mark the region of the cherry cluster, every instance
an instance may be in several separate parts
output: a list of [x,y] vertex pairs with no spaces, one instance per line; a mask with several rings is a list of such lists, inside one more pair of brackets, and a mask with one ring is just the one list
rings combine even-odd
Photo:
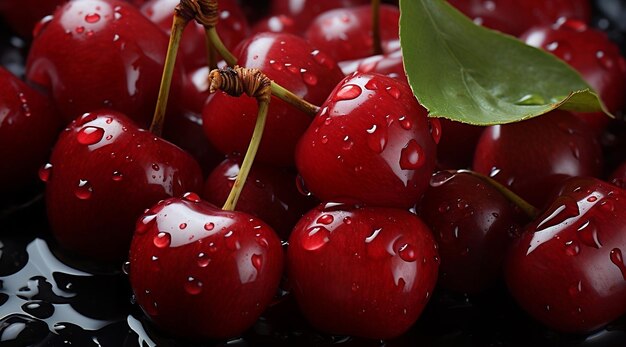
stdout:
[[[18,202],[24,193],[43,189],[51,233],[68,258],[86,260],[104,269],[121,269],[124,262],[137,304],[158,328],[174,336],[192,340],[225,339],[238,336],[251,327],[267,309],[293,297],[309,323],[323,333],[387,340],[404,334],[417,321],[436,289],[472,294],[484,292],[503,279],[511,296],[534,318],[555,331],[588,334],[626,314],[626,143],[623,120],[612,120],[603,113],[573,113],[559,110],[517,123],[482,127],[429,117],[407,84],[398,34],[400,13],[397,2],[358,0],[274,0],[270,1],[198,0],[2,0],[0,14],[7,26],[27,44],[24,77],[0,67],[0,194]],[[590,1],[449,0],[451,4],[481,25],[507,33],[557,56],[577,71],[597,92],[609,111],[619,116],[626,106],[626,61],[606,33],[592,27]],[[227,84],[249,89],[244,73],[264,76],[271,98],[227,91]],[[215,88],[220,73],[235,79]]]

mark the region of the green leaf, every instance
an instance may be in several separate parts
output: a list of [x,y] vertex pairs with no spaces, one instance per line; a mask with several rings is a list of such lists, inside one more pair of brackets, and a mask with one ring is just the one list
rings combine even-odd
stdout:
[[430,116],[446,118],[466,123],[481,125],[503,124],[528,119],[558,109],[582,112],[593,112],[602,111],[610,115],[596,94],[574,69],[549,53],[527,45],[515,38],[477,25],[443,0],[401,0],[400,36],[405,68],[412,89],[420,103],[429,110]]

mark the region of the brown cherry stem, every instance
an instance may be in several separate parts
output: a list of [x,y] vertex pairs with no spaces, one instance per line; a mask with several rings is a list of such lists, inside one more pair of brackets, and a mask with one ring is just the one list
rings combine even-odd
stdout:
[[160,136],[162,132],[171,84],[174,69],[178,50],[182,36],[183,31],[188,23],[193,17],[184,7],[179,4],[176,8],[174,14],[172,27],[162,76],[157,101],[153,118],[150,127],[150,131],[155,135]]
[[540,211],[535,207],[526,201],[521,197],[512,191],[507,187],[498,182],[492,178],[477,172],[470,170],[451,170],[450,173],[466,173],[477,177],[481,179],[486,182],[497,190],[502,194],[510,201],[522,210],[529,218],[534,219],[539,215]]
[[232,212],[235,208],[240,195],[242,191],[258,150],[265,126],[269,105],[271,98],[271,81],[259,69],[248,69],[236,66],[233,68],[227,68],[219,70],[212,70],[209,75],[210,93],[221,90],[232,96],[239,96],[244,93],[249,96],[257,98],[258,108],[258,116],[249,146],[243,160],[237,177],[222,209]]
[[371,0],[372,20],[372,29],[373,55],[379,55],[383,53],[380,32],[380,0]]

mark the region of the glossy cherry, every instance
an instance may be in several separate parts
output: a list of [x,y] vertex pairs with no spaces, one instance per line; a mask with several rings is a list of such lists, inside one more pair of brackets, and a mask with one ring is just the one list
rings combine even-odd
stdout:
[[188,191],[201,191],[202,177],[199,166],[190,155],[173,145],[138,127],[124,115],[111,111],[99,111],[84,115],[70,124],[57,141],[45,174],[47,182],[46,195],[46,204],[50,225],[55,238],[64,249],[90,259],[98,261],[116,263],[126,258],[136,220],[146,208],[162,199],[181,195]]
[[143,127],[148,125],[154,111],[168,40],[165,34],[130,4],[114,0],[83,0],[70,2],[56,10],[53,18],[49,18],[41,23],[32,45],[27,62],[27,80],[49,89],[65,121],[69,122],[84,113],[103,108],[113,109],[126,114]]
[[252,27],[251,32],[254,34],[265,32],[284,33],[299,34],[299,30],[296,25],[296,21],[292,18],[286,15],[275,15],[262,18]]
[[[228,49],[232,51],[242,41],[248,36],[249,29],[247,21],[243,12],[235,0],[219,0],[219,21],[216,29],[220,37]],[[181,60],[183,60],[187,69],[193,70],[207,65],[207,50],[205,40],[205,30],[203,26],[192,20],[187,26],[181,40],[180,51],[182,55]],[[169,35],[172,27],[172,19],[175,7],[181,2],[178,0],[151,0],[144,3],[141,8],[141,12]]]
[[547,195],[558,184],[566,178],[572,176],[599,176],[602,168],[602,155],[600,146],[593,133],[587,125],[570,113],[556,110],[539,117],[511,124],[490,126],[484,130],[477,145],[473,162],[473,169],[481,173],[488,175],[509,188],[533,205],[542,208],[548,201]]
[[[370,5],[335,9],[323,13],[316,17],[306,31],[305,36],[312,45],[326,52],[338,61],[350,60],[367,57],[373,55],[372,22],[372,9]],[[389,53],[400,49],[399,36],[399,22],[400,12],[396,6],[388,5],[381,5],[379,9],[381,45],[384,53]]]
[[290,237],[288,251],[288,279],[301,311],[315,328],[328,333],[380,339],[386,339],[401,335],[417,320],[430,297],[436,282],[439,263],[437,247],[429,229],[418,217],[407,211],[389,208],[359,207],[329,203],[312,210],[299,221]]
[[[245,41],[238,53],[238,65],[250,68],[257,68],[264,72],[267,76],[298,96],[318,106],[325,100],[336,85],[344,76],[334,60],[299,37],[287,34],[263,33],[254,36]],[[203,120],[205,132],[212,143],[224,154],[245,153],[253,131],[257,113],[257,104],[253,98],[243,96],[235,99],[221,91],[210,96],[203,110]],[[285,166],[292,166],[294,162],[294,151],[297,142],[312,120],[311,116],[274,97],[271,102],[264,134],[257,157],[257,161]]]
[[[546,25],[532,28],[523,34],[520,39],[529,45],[542,48],[563,60],[579,72],[584,79],[595,89],[609,110],[615,112],[622,109],[626,104],[624,97],[626,93],[626,61],[621,54],[618,46],[610,41],[606,33],[590,27],[580,21],[563,19],[552,25]],[[602,113],[587,113],[578,115],[593,127],[597,133],[601,133],[611,119]]]
[[343,61],[339,63],[340,67],[346,76],[355,72],[370,73],[378,73],[407,82],[403,64],[402,50],[396,50],[388,54],[375,55],[348,61]]
[[610,179],[609,177],[609,182],[621,188],[626,189],[626,162],[624,162],[612,173]]
[[326,11],[337,8],[347,7],[368,4],[370,0],[273,0],[271,4],[271,9],[270,13],[273,15],[286,15],[293,18],[299,31],[303,33],[316,16]]
[[30,41],[33,37],[33,31],[37,23],[43,18],[53,13],[57,7],[69,1],[67,0],[4,0],[0,2],[0,16],[9,27],[22,38]]
[[[316,205],[316,200],[303,196],[298,190],[296,183],[296,174],[290,170],[259,164],[254,165],[250,172],[237,204],[237,210],[247,213],[259,218],[269,224],[283,240],[287,240],[295,224],[305,213]],[[240,169],[241,158],[234,156],[226,159],[213,170],[206,180],[202,196],[206,200],[214,205],[221,206],[225,203]]]
[[554,0],[550,1],[538,0],[527,0],[523,1],[513,0],[493,0],[489,1],[481,0],[449,0],[449,3],[458,9],[476,22],[489,28],[495,29],[514,36],[518,36],[531,27],[541,25],[548,25],[554,23],[561,17],[577,19],[585,22],[589,22],[591,15],[590,1],[586,0]]
[[50,151],[61,129],[61,120],[55,111],[50,99],[32,89],[4,68],[0,67],[0,159],[2,170],[0,170],[0,193],[16,193],[37,182],[37,176],[39,168],[46,163]]
[[511,293],[523,309],[536,319],[558,331],[573,333],[587,333],[600,328],[626,313],[626,266],[622,255],[626,250],[626,226],[623,222],[626,218],[626,191],[596,179],[588,178],[572,178],[563,183],[553,203],[534,222],[530,224],[511,250],[506,263],[506,280]]
[[224,211],[199,199],[197,195],[191,193],[182,198],[168,199],[150,208],[138,221],[130,252],[130,280],[137,302],[152,321],[160,328],[170,334],[191,339],[223,339],[237,336],[253,324],[270,302],[277,290],[283,267],[283,252],[280,241],[271,228],[261,221],[242,212]]
[[323,201],[340,201],[361,202],[374,206],[390,206],[406,208],[413,206],[425,191],[435,166],[436,145],[441,135],[440,122],[436,119],[428,119],[427,112],[417,101],[407,84],[383,75],[356,73],[347,77],[337,85],[299,142],[296,153],[296,165],[307,189]]
[[429,187],[419,205],[419,215],[431,229],[438,244],[441,261],[438,284],[443,288],[462,293],[479,293],[492,286],[502,273],[502,264],[507,251],[526,220],[511,202],[494,187],[482,179],[470,173],[441,171],[433,175]]

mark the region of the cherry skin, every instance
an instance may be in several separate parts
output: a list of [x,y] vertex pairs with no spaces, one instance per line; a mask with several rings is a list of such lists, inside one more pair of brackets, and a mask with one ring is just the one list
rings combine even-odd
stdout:
[[431,229],[438,245],[441,258],[438,285],[443,288],[461,293],[479,293],[491,287],[499,279],[502,272],[501,265],[508,249],[526,221],[512,203],[492,186],[480,178],[469,173],[441,171],[433,175],[430,185],[419,205],[419,215]]
[[384,54],[369,56],[362,58],[351,60],[341,61],[339,64],[345,75],[348,75],[358,71],[364,73],[377,73],[389,76],[407,82],[403,64],[402,50],[396,50],[388,54]]
[[[323,13],[316,17],[306,31],[305,36],[310,43],[321,50],[326,52],[337,61],[351,60],[370,56],[373,52],[372,27],[372,10],[370,5],[335,9]],[[399,49],[399,10],[396,6],[388,5],[380,5],[380,32],[382,49],[384,53],[389,53]]]
[[284,33],[299,34],[298,28],[296,27],[296,23],[294,19],[286,15],[276,15],[263,18],[256,22],[251,31],[254,34],[265,32]]
[[86,114],[73,122],[60,136],[51,155],[46,192],[46,206],[52,232],[61,246],[68,251],[101,263],[117,263],[126,259],[136,220],[146,208],[162,199],[181,195],[188,191],[200,191],[202,184],[201,170],[193,158],[179,148],[138,127],[124,115],[113,111],[99,111]]
[[294,19],[299,32],[304,32],[317,15],[332,9],[368,4],[370,0],[274,0],[270,11],[272,15],[286,15]]
[[476,147],[473,163],[474,170],[491,177],[505,185],[533,205],[542,208],[548,201],[548,195],[552,189],[567,177],[576,176],[599,176],[602,168],[600,146],[593,133],[587,125],[570,113],[556,110],[542,116],[515,123],[487,127],[483,132]]
[[[534,27],[524,33],[520,39],[529,45],[542,48],[563,60],[579,72],[582,76],[596,91],[607,107],[609,111],[614,112],[621,110],[626,104],[624,97],[626,93],[626,61],[621,54],[618,46],[610,41],[606,33],[590,27],[581,21],[571,20],[560,20],[556,24]],[[602,113],[585,113],[578,115],[594,128],[597,133],[601,133],[611,119]]]
[[436,244],[427,226],[416,215],[403,210],[390,208],[362,207],[329,203],[313,209],[298,222],[289,240],[288,255],[288,279],[302,313],[315,328],[328,333],[378,339],[387,339],[401,335],[416,321],[430,297],[436,282],[439,262]]
[[360,202],[376,206],[385,206],[407,208],[415,205],[427,187],[435,166],[436,144],[441,136],[439,120],[427,118],[427,112],[416,100],[408,85],[384,75],[355,73],[339,83],[300,140],[296,152],[296,165],[308,191],[323,201],[339,201]]
[[4,0],[0,2],[0,16],[8,25],[12,30],[22,38],[30,41],[33,37],[33,30],[38,22],[44,17],[53,13],[57,7],[69,1],[67,0]]
[[561,17],[577,19],[588,23],[592,15],[589,0],[554,0],[550,1],[538,0],[528,0],[524,1],[510,0],[495,0],[491,1],[477,0],[449,0],[449,3],[465,14],[476,22],[487,27],[515,36],[519,36],[525,31],[534,26],[543,25],[548,25],[554,23]]
[[146,314],[157,326],[170,334],[198,340],[231,338],[240,334],[251,326],[269,304],[277,290],[283,267],[283,252],[280,241],[271,228],[261,221],[242,212],[223,211],[199,199],[197,195],[191,193],[182,198],[174,198],[163,201],[149,209],[138,221],[130,252],[130,281],[138,303]]
[[[219,21],[216,27],[218,34],[228,49],[232,51],[242,41],[248,36],[249,29],[247,21],[243,12],[235,0],[219,0]],[[193,70],[207,65],[207,51],[205,41],[205,30],[203,26],[192,20],[185,29],[181,43],[180,50],[187,69]],[[141,12],[148,18],[155,23],[165,32],[169,35],[171,31],[173,14],[175,7],[181,2],[178,0],[149,0],[142,5]]]
[[51,100],[28,86],[4,68],[0,67],[0,160],[3,164],[0,173],[0,193],[16,193],[37,182],[38,169],[45,164],[51,149],[61,129],[61,120],[54,110]]
[[58,9],[53,18],[45,20],[35,37],[27,60],[27,80],[50,90],[56,104],[67,123],[86,112],[102,108],[114,109],[128,115],[144,127],[148,125],[154,112],[168,41],[166,35],[130,4],[114,0],[83,0],[70,2]]
[[626,162],[624,162],[612,173],[610,179],[609,177],[609,182],[623,189],[626,189]]
[[626,218],[626,191],[596,179],[588,178],[572,178],[563,183],[552,205],[538,218],[526,228],[524,233],[516,242],[509,253],[505,268],[506,280],[511,293],[523,309],[536,319],[555,330],[572,333],[587,333],[598,329],[626,313],[626,268],[622,254],[626,249],[626,226],[623,222]]
[[[304,99],[316,105],[321,104],[344,76],[332,58],[307,43],[304,39],[288,34],[262,33],[249,38],[240,47],[238,54],[238,65],[259,69],[265,73],[267,77]],[[224,154],[245,153],[251,138],[257,115],[257,104],[256,99],[244,96],[235,99],[222,92],[218,92],[211,95],[207,101],[203,110],[203,120],[205,132],[210,141]],[[283,166],[293,166],[295,145],[310,123],[313,118],[277,98],[273,97],[269,108],[265,130],[257,156],[257,161]]]
[[[253,165],[237,203],[237,210],[250,214],[261,219],[270,225],[283,240],[287,240],[295,224],[305,213],[316,205],[315,200],[302,196],[296,185],[296,174],[290,170],[259,164]],[[240,169],[241,157],[232,156],[226,159],[213,170],[206,180],[202,196],[207,201],[217,206],[221,206],[225,203]]]

